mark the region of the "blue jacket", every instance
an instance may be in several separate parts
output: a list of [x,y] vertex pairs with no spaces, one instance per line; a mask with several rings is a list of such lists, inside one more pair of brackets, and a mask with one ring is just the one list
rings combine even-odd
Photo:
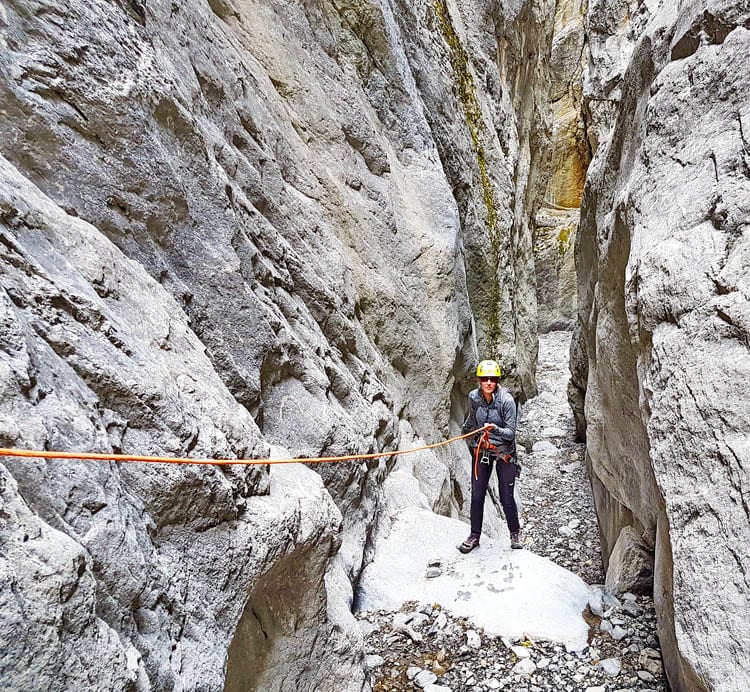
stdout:
[[[462,427],[462,435],[489,423],[497,426],[490,430],[489,438],[491,443],[497,446],[496,453],[515,455],[516,407],[513,397],[507,389],[500,387],[494,394],[491,402],[487,403],[479,388],[471,391],[468,397],[468,411],[466,419]],[[478,445],[481,433],[466,439],[471,450]]]

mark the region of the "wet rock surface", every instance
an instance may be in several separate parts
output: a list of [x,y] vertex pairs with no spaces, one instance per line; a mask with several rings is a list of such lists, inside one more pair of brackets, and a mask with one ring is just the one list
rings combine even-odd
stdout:
[[584,614],[589,626],[589,646],[579,652],[567,651],[563,645],[524,637],[512,639],[490,635],[463,618],[454,617],[438,603],[406,603],[397,613],[381,610],[357,614],[365,638],[368,665],[375,692],[395,690],[527,690],[562,690],[596,692],[666,690],[652,597],[627,593],[618,598],[604,592],[604,574],[588,476],[581,462],[584,445],[574,442],[574,422],[565,402],[569,332],[554,332],[541,337],[538,370],[539,395],[524,407],[518,437],[520,444],[529,449],[546,440],[558,450],[552,453],[547,449],[524,454],[524,468],[521,478],[525,548],[558,562],[596,588]]

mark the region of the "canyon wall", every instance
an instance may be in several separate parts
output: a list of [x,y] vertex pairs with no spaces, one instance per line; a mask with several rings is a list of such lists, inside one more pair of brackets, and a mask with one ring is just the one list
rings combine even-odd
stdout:
[[572,380],[569,393],[581,434],[586,436],[590,468],[605,557],[627,543],[654,556],[654,590],[664,662],[673,690],[745,690],[750,686],[748,569],[750,418],[746,392],[750,384],[750,285],[748,281],[750,206],[750,8],[743,2],[590,2],[586,21],[589,50],[583,92],[594,155],[584,192],[576,251],[579,286],[578,325],[571,353]]
[[[99,1],[9,0],[0,7],[0,315],[0,446],[223,458],[335,455],[395,449],[445,438],[460,423],[476,360],[487,355],[501,359],[508,383],[522,399],[535,394],[536,318],[531,222],[546,185],[548,60],[554,8],[551,0],[469,1],[327,0],[281,3],[247,0]],[[5,459],[0,469],[2,607],[0,611],[0,676],[19,688],[218,689],[366,690],[361,639],[350,612],[358,577],[370,556],[384,481],[394,463],[386,458],[362,463],[283,467],[176,466]],[[468,458],[462,446],[420,456],[409,468],[431,508],[457,517],[468,514]]]
[[577,286],[574,259],[575,238],[579,221],[581,200],[590,154],[583,100],[583,73],[586,51],[585,17],[583,0],[559,0],[556,4],[553,40],[550,58],[550,90],[549,95],[552,123],[550,147],[550,173],[543,199],[535,216],[534,243],[537,299],[538,329],[541,333],[556,329],[573,329],[576,316]]

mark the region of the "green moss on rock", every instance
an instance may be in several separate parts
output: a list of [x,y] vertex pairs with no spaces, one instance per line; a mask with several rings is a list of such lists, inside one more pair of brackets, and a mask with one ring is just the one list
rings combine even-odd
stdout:
[[[483,143],[484,135],[484,124],[467,53],[456,32],[451,20],[446,0],[435,0],[435,11],[444,37],[450,49],[449,59],[453,70],[457,95],[462,107],[476,157],[482,188],[490,246],[490,260],[495,271],[500,263],[500,232],[494,191],[488,171],[486,151]],[[498,281],[491,283],[490,306],[490,313],[487,317],[487,325],[492,345],[495,346],[500,341],[500,329],[498,316],[500,311],[500,287]]]
[[574,230],[572,226],[563,226],[558,230],[557,237],[557,245],[558,255],[564,256],[568,250]]

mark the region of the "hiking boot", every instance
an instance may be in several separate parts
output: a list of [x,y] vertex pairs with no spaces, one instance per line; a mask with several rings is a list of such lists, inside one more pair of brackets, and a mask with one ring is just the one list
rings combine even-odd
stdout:
[[513,549],[522,549],[523,547],[520,536],[520,532],[518,531],[516,532],[512,532],[510,537],[511,547]]
[[479,535],[472,533],[457,547],[459,551],[465,554],[470,552],[475,548],[479,547]]

